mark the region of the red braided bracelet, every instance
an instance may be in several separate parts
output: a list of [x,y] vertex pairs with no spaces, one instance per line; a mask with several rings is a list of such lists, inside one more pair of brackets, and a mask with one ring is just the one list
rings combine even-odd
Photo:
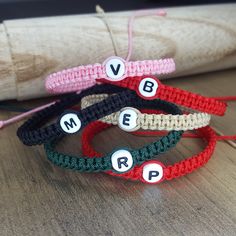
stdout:
[[225,114],[227,104],[223,102],[213,98],[206,97],[196,94],[177,88],[176,88],[162,84],[156,77],[152,76],[137,76],[135,77],[127,77],[126,79],[119,81],[113,81],[102,79],[96,81],[101,82],[108,83],[127,88],[136,91],[139,96],[147,100],[152,100],[157,98],[181,105],[192,109],[197,110],[204,112],[221,116]]
[[[189,158],[181,161],[173,165],[167,166],[158,161],[152,160],[153,161],[148,161],[139,166],[135,166],[131,171],[121,174],[114,173],[110,171],[106,172],[110,175],[117,176],[127,179],[136,180],[140,180],[145,183],[154,184],[159,183],[164,180],[170,180],[190,173],[199,168],[208,162],[214,151],[217,141],[216,134],[210,126],[208,126],[198,130],[201,136],[207,141],[207,145],[205,149],[200,153]],[[82,134],[82,146],[83,154],[89,157],[97,156],[98,157],[102,156],[102,154],[95,151],[91,145],[93,137],[103,130],[108,128],[113,125],[106,124],[99,121],[97,121],[89,124],[84,130]]]

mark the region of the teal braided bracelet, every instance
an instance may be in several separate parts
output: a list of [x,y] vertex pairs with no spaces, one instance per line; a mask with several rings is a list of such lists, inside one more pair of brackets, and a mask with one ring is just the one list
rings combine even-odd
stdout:
[[117,173],[124,173],[130,170],[137,164],[139,165],[146,161],[151,159],[155,156],[165,152],[171,148],[175,146],[180,139],[184,131],[171,131],[167,136],[163,137],[159,140],[143,147],[139,149],[135,150],[125,148],[121,148],[114,151],[105,156],[99,158],[95,157],[91,158],[87,157],[79,157],[67,155],[56,151],[55,150],[56,145],[61,138],[54,139],[44,144],[45,151],[48,159],[54,164],[60,167],[75,170],[82,172],[101,172],[110,170]]

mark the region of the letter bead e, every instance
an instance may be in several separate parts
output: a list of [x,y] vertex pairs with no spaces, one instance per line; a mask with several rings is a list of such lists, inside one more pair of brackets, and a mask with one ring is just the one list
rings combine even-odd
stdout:
[[139,129],[138,120],[138,116],[139,118],[140,111],[134,108],[130,107],[125,107],[127,108],[123,108],[120,113],[118,119],[118,126],[123,130],[127,132],[131,132]]

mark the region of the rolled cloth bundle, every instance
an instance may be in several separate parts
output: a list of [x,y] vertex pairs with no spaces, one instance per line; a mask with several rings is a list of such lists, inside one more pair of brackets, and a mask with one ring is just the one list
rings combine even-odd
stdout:
[[[13,99],[23,100],[47,95],[44,86],[44,81],[47,75],[56,71],[76,66],[103,62],[106,58],[115,54],[111,36],[104,21],[98,13],[88,15],[77,15],[4,21],[0,26],[0,100]],[[134,24],[133,53],[131,57],[132,61],[136,60],[157,59],[171,57],[175,59],[177,72],[170,75],[161,76],[165,78],[195,74],[210,71],[219,70],[236,66],[236,4],[224,4],[220,5],[212,5],[188,7],[167,8],[167,17],[150,16],[137,18]],[[116,49],[118,56],[125,58],[127,53],[128,44],[127,21],[132,12],[116,12],[112,13],[106,13],[106,17],[113,32],[117,45]]]

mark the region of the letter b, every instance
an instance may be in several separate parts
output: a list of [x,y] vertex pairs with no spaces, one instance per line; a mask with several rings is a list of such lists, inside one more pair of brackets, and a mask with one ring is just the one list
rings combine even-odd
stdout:
[[143,91],[150,93],[153,91],[154,83],[150,81],[145,81],[143,88]]
[[142,79],[139,85],[138,90],[140,96],[146,98],[151,98],[155,96],[157,92],[158,86],[158,82],[153,78],[146,78]]

